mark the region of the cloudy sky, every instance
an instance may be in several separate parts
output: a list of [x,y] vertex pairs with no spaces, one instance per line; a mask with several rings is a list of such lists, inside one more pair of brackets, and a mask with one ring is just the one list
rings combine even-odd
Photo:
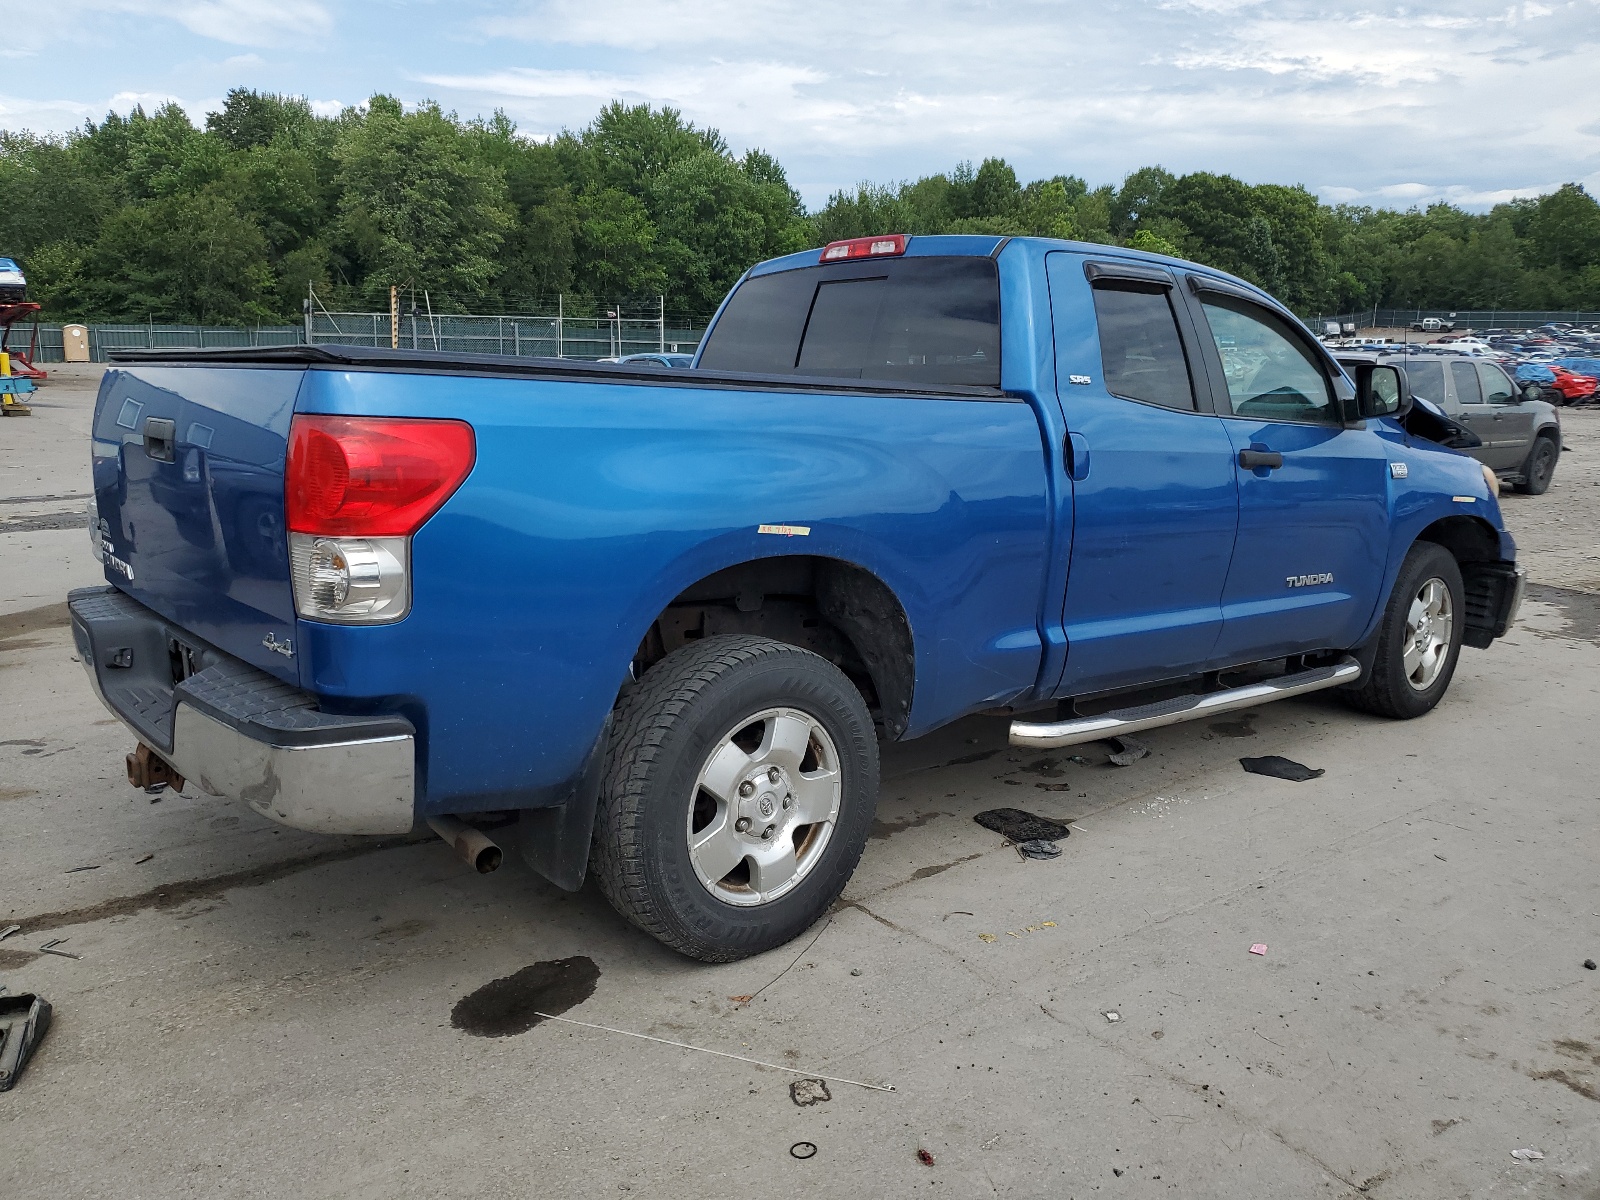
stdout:
[[411,103],[429,97],[467,116],[503,108],[533,137],[582,125],[610,98],[672,105],[722,131],[736,150],[755,145],[777,154],[809,205],[861,179],[893,181],[1001,154],[1027,179],[1066,171],[1108,183],[1145,164],[1231,172],[1251,182],[1302,182],[1324,198],[1403,207],[1441,197],[1476,208],[1576,179],[1600,190],[1600,0],[1415,0],[1324,0],[1009,0],[1005,2],[816,0],[363,0],[59,0],[0,20],[0,128],[57,132],[132,106],[176,99],[198,120],[234,85],[307,95],[325,113],[382,90]]

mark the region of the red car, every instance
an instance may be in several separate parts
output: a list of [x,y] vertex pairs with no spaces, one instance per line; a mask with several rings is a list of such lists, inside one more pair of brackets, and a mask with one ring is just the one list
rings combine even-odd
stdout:
[[1593,397],[1600,383],[1595,377],[1575,373],[1554,365],[1547,365],[1555,377],[1553,387],[1560,393],[1567,404],[1574,404]]

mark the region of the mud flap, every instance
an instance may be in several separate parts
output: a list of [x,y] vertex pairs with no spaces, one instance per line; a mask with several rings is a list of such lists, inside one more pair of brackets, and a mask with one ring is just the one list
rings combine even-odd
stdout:
[[563,804],[521,812],[515,829],[519,852],[530,868],[563,890],[575,892],[581,887],[586,877],[599,793],[613,718],[608,714],[599,736],[590,752],[573,792]]

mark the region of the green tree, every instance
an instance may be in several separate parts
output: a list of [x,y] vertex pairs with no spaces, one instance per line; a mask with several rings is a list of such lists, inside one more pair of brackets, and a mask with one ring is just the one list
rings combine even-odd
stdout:
[[406,114],[397,99],[374,95],[364,117],[350,119],[336,144],[338,202],[336,223],[338,244],[369,288],[411,282],[417,287],[464,293],[484,292],[492,286],[499,272],[498,255],[515,220],[502,173],[469,154],[471,144],[460,124],[431,103]]

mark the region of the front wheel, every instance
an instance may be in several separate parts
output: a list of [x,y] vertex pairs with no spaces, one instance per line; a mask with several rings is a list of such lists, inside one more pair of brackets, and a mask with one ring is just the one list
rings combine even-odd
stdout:
[[670,654],[647,672],[616,713],[591,853],[591,868],[608,901],[632,923],[684,955],[711,962],[732,961],[783,944],[808,928],[836,899],[860,858],[875,811],[879,767],[876,734],[860,693],[836,667],[813,653],[769,639],[740,635],[707,638]]
[[1535,441],[1524,467],[1524,480],[1514,486],[1518,491],[1532,495],[1543,495],[1551,485],[1559,454],[1559,447],[1553,438],[1541,435]]
[[1464,631],[1464,591],[1459,567],[1453,556],[1439,545],[1420,541],[1412,547],[1401,568],[1377,632],[1377,651],[1370,671],[1358,687],[1343,694],[1359,709],[1402,720],[1417,717],[1431,711],[1447,692],[1458,658]]

